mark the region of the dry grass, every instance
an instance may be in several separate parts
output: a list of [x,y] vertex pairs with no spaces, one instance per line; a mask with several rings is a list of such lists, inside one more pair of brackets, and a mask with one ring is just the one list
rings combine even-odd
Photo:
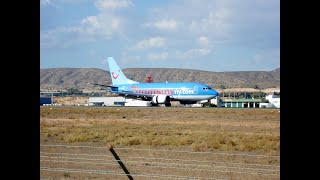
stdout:
[[[280,114],[278,109],[239,109],[217,108],[162,108],[156,107],[152,108],[120,107],[40,107],[40,144],[62,144],[96,146],[104,146],[111,144],[117,147],[126,147],[155,149],[165,149],[195,151],[195,152],[204,151],[235,153],[244,153],[268,155],[280,155]],[[123,158],[138,157],[184,159],[193,159],[198,161],[223,162],[250,164],[279,165],[279,159],[266,159],[260,158],[256,159],[240,158],[225,156],[194,155],[182,154],[169,153],[159,154],[150,151],[145,152],[123,151],[117,150],[118,154]],[[155,174],[175,174],[179,176],[237,179],[275,179],[279,176],[266,176],[245,174],[209,172],[204,173],[193,171],[178,171],[173,168],[163,169],[153,167],[152,163],[135,164],[129,163],[128,167],[131,172],[138,174],[144,173]],[[120,176],[59,172],[40,171],[41,178],[58,179],[127,179],[127,176]],[[78,164],[63,164],[41,161],[41,166],[76,169],[91,169],[112,170],[112,167],[98,165]],[[108,152],[93,152],[94,149],[79,149],[78,153],[101,154],[108,154]],[[53,151],[49,149],[41,149],[45,152],[64,152],[64,148],[57,148]],[[121,172],[120,168],[114,169]],[[140,177],[137,179],[149,179]]]
[[242,151],[253,151],[266,154],[279,155],[280,151],[280,113],[275,109],[233,109],[211,108],[124,108],[114,107],[110,108],[98,107],[55,107],[51,109],[48,107],[41,107],[40,114],[41,141],[47,142],[53,139],[62,143],[87,142],[98,142],[102,144],[112,144],[126,146],[139,145],[155,147],[158,146],[166,146],[175,147],[190,146],[194,151],[205,150]]

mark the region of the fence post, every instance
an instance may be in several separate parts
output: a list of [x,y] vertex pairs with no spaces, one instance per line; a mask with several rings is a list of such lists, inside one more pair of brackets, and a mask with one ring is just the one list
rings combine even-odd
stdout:
[[114,150],[112,145],[109,145],[108,147],[110,151],[113,155],[123,170],[130,180],[133,180],[133,178],[130,174],[128,170],[127,170],[125,166],[120,159]]

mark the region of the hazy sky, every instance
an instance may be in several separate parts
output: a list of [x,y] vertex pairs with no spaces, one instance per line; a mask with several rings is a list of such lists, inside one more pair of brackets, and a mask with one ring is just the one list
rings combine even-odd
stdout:
[[182,68],[203,70],[219,72],[226,71],[270,71],[280,67],[280,0],[151,0],[40,0],[40,68],[58,68],[62,67],[85,68],[98,68],[109,71],[106,58],[111,55],[117,61],[121,68],[139,67],[150,68]]

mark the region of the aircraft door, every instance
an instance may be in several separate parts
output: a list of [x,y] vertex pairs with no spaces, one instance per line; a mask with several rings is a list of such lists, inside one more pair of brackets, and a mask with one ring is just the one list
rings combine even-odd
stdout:
[[198,91],[198,86],[196,84],[194,87],[194,93],[197,93]]

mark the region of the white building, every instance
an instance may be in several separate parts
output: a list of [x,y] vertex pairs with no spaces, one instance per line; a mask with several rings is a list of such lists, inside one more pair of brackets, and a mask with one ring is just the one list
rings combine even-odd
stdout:
[[268,95],[265,97],[266,101],[267,99],[269,103],[268,107],[271,107],[280,108],[280,97],[278,95],[270,94],[272,95]]
[[272,103],[260,103],[259,106],[261,108],[272,108],[273,107]]
[[117,106],[124,105],[126,100],[125,99],[125,98],[120,96],[118,97],[89,97],[89,106]]
[[145,101],[133,99],[126,99],[125,106],[151,106],[151,101]]
[[186,104],[185,107],[202,107],[202,104],[197,103],[195,104]]
[[118,97],[90,97],[89,100],[89,106],[151,106],[150,101],[145,101],[133,99],[125,98],[120,96]]
[[221,101],[222,101],[220,97],[218,95],[217,97],[210,99],[210,103],[217,106],[217,107],[221,107]]

